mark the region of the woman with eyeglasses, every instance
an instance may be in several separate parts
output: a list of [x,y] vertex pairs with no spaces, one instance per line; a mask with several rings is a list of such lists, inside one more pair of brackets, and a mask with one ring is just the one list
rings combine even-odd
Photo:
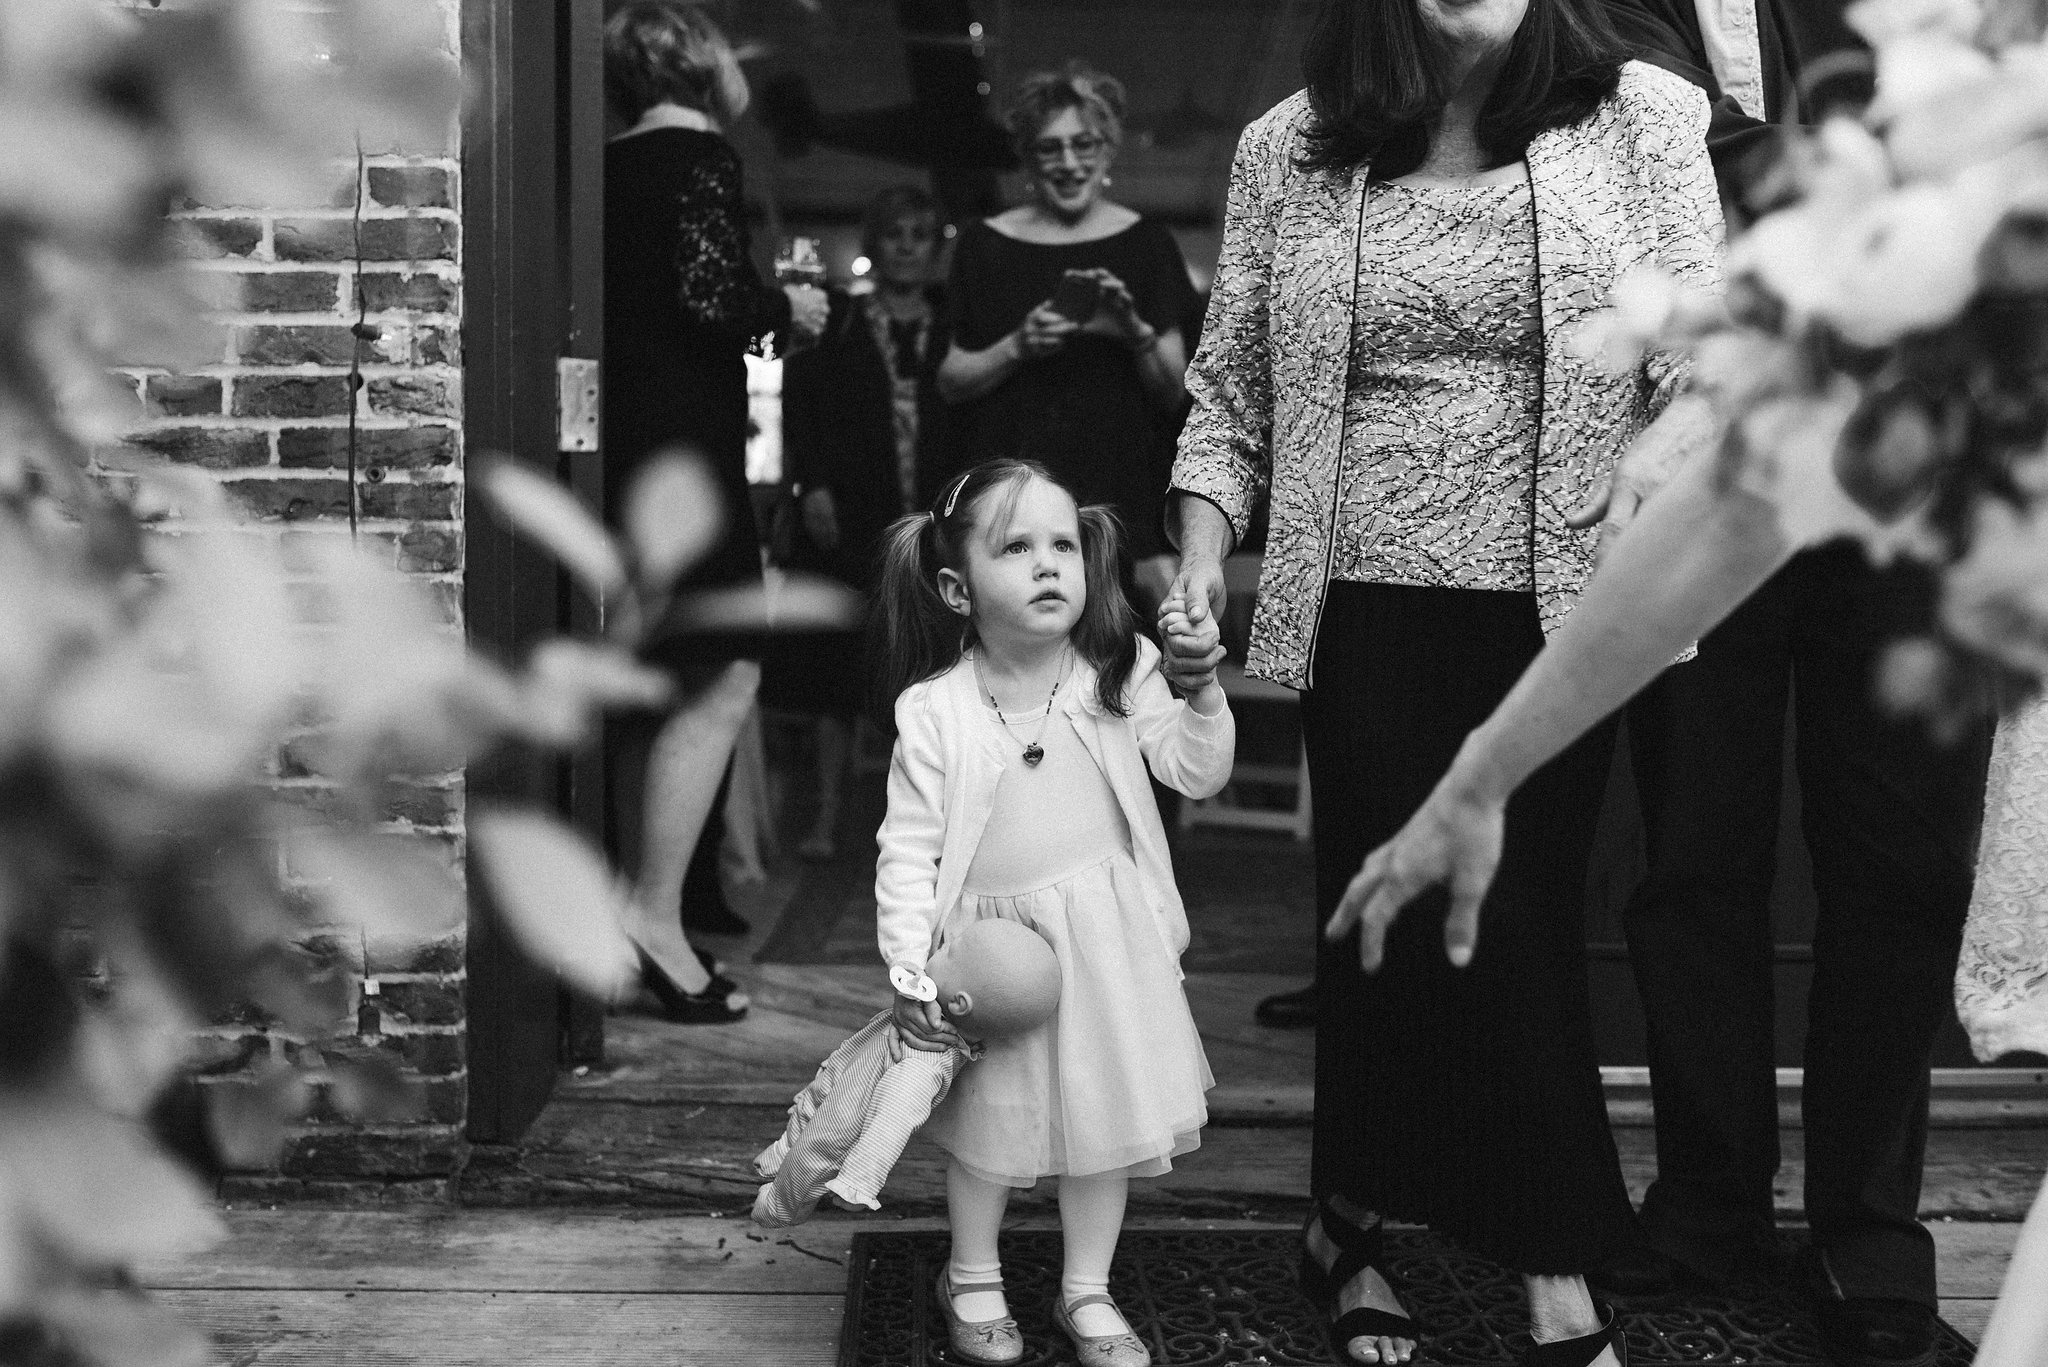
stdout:
[[1160,548],[1154,528],[1165,484],[1163,439],[1182,409],[1187,355],[1183,326],[1198,304],[1180,251],[1169,230],[1106,196],[1121,138],[1125,96],[1120,81],[1078,63],[1025,76],[1005,120],[1031,189],[1026,203],[963,228],[956,245],[950,286],[953,344],[938,373],[939,393],[957,409],[966,464],[1007,456],[1042,461],[1083,503],[1111,503],[1123,513],[1139,556]]

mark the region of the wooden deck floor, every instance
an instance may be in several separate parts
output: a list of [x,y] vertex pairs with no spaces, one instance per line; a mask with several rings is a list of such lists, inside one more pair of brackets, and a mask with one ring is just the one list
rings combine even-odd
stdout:
[[[145,1269],[145,1284],[216,1339],[228,1367],[461,1367],[820,1364],[834,1363],[849,1240],[861,1227],[937,1228],[943,1207],[942,1165],[936,1152],[913,1144],[891,1183],[880,1217],[828,1215],[792,1234],[765,1238],[743,1218],[756,1184],[749,1161],[780,1130],[788,1101],[825,1055],[887,999],[886,978],[872,966],[751,964],[750,954],[773,930],[793,884],[788,866],[734,898],[757,928],[748,941],[718,944],[757,1003],[746,1021],[726,1028],[679,1027],[633,1011],[610,1018],[606,1067],[563,1079],[553,1102],[520,1146],[479,1150],[458,1184],[456,1207],[386,1210],[230,1209],[231,1241],[206,1256]],[[1193,972],[1186,988],[1219,1082],[1203,1144],[1163,1180],[1136,1184],[1130,1223],[1154,1226],[1297,1221],[1303,1208],[1312,1097],[1312,1040],[1252,1024],[1251,1004],[1295,980],[1280,975]],[[1969,1337],[1979,1335],[2048,1153],[2048,1129],[1939,1129],[1931,1136],[1923,1212],[1938,1243],[1944,1314]],[[1630,1188],[1638,1198],[1655,1169],[1650,1129],[1623,1123],[1615,1130]],[[1798,1220],[1802,1157],[1798,1129],[1787,1129],[1777,1206],[1787,1219]],[[1027,1194],[1012,1206],[1021,1226],[1051,1222],[1050,1191]]]
[[[161,1299],[213,1336],[227,1367],[574,1367],[584,1363],[612,1367],[825,1367],[835,1361],[849,1240],[867,1221],[827,1218],[788,1234],[766,1239],[741,1220],[617,1210],[355,1212],[292,1209],[230,1212],[230,1243],[203,1258],[146,1269],[145,1279]],[[1973,1340],[1980,1334],[2017,1230],[2012,1224],[1936,1222],[1944,1315]]]

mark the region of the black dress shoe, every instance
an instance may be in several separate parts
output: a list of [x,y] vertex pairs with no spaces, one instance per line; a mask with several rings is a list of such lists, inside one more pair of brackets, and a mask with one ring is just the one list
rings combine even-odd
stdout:
[[1918,1302],[1872,1298],[1835,1299],[1817,1296],[1814,1306],[1824,1354],[1838,1367],[1927,1367],[1935,1361],[1936,1332],[1934,1311]]
[[1257,1003],[1254,1012],[1255,1022],[1271,1028],[1286,1029],[1313,1028],[1317,1019],[1317,989],[1313,983],[1303,988],[1270,996]]
[[1810,1244],[1801,1251],[1797,1263],[1798,1276],[1813,1309],[1824,1355],[1837,1367],[1931,1367],[1935,1359],[1936,1317],[1933,1309],[1921,1303],[1902,1299],[1839,1296],[1822,1248]]
[[1597,1289],[1616,1295],[1630,1297],[1667,1295],[1684,1288],[1699,1286],[1709,1280],[1679,1260],[1644,1242],[1586,1273],[1587,1282]]

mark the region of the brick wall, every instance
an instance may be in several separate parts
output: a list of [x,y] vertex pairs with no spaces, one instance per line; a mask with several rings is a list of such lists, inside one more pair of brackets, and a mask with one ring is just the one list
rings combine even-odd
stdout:
[[[360,541],[421,585],[434,598],[450,631],[461,631],[463,440],[461,421],[461,222],[456,134],[444,146],[380,151],[336,168],[335,193],[317,207],[193,207],[179,213],[190,250],[221,308],[219,351],[179,370],[127,370],[148,416],[127,440],[217,477],[255,529],[283,543],[348,536],[347,418],[356,416]],[[311,935],[305,947],[346,969],[355,985],[351,1010],[331,1040],[285,1039],[253,1014],[218,1021],[198,1042],[204,1087],[245,1086],[265,1061],[304,1052],[383,1051],[419,1084],[423,1115],[416,1123],[369,1125],[347,1122],[322,1098],[291,1144],[281,1171],[231,1181],[242,1195],[360,1195],[367,1190],[439,1193],[460,1161],[466,1095],[464,945],[460,935],[365,951],[353,931]],[[382,814],[389,830],[430,849],[460,874],[464,826],[461,774],[394,786]],[[275,758],[272,785],[289,801],[318,809],[330,792],[306,757],[302,736]],[[448,42],[454,45],[455,0],[435,0],[449,16]],[[351,377],[351,358],[359,359],[360,388]]]

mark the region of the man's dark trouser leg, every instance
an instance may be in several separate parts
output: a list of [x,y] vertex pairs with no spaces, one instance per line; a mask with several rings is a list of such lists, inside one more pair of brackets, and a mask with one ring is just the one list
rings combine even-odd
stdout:
[[1768,901],[1776,860],[1783,739],[1791,665],[1788,570],[1772,580],[1703,641],[1698,659],[1674,665],[1629,708],[1629,734],[1647,836],[1649,871],[1625,913],[1626,932],[1648,1030],[1659,1173],[1642,1207],[1642,1229],[1650,1244],[1707,1276],[1732,1277],[1771,1226],[1779,1144],[1774,1065],[1773,948]]
[[1970,893],[1989,748],[1989,727],[1976,727],[1957,745],[1937,745],[1918,721],[1887,718],[1874,701],[1874,670],[1885,643],[1926,621],[1933,586],[1917,566],[1875,571],[1856,548],[1843,546],[1807,553],[1797,610],[1795,683],[1803,817],[1819,902],[1803,1093],[1807,1216],[1835,1295],[1909,1300],[1935,1307],[1934,1243],[1916,1219],[1927,1127],[1928,1071],[1933,1038],[1951,1007],[1952,978]]

